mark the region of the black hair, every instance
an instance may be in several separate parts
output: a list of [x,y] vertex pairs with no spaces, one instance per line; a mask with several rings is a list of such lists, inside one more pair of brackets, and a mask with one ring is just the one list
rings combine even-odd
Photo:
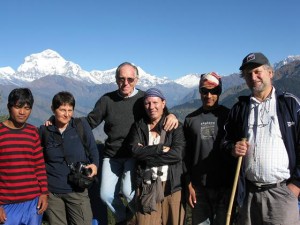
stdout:
[[71,105],[73,108],[74,110],[75,106],[75,99],[73,95],[69,92],[65,91],[63,91],[54,95],[53,99],[52,100],[52,110],[56,110],[58,108],[62,105],[67,104]]
[[8,101],[7,105],[8,109],[11,109],[12,107],[18,105],[16,106],[24,107],[22,106],[27,105],[31,108],[33,107],[34,99],[31,90],[28,88],[16,88],[11,91],[8,97]]
[[124,62],[122,63],[118,66],[116,70],[116,74],[115,77],[118,78],[120,74],[120,70],[123,66],[128,65],[133,67],[136,71],[136,76],[138,79],[139,75],[138,68],[133,64],[129,62]]

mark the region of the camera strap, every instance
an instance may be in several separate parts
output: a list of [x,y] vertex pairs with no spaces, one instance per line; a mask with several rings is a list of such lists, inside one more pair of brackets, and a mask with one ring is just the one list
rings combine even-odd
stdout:
[[[74,118],[75,128],[78,135],[84,148],[85,153],[87,157],[89,160],[90,162],[90,155],[86,133],[85,134],[82,120],[83,118],[79,117],[81,118]],[[64,157],[64,159],[67,163],[69,165],[70,163],[66,157],[63,146],[63,140],[61,136],[52,132],[50,132],[46,126],[42,126],[42,145],[43,147],[47,147],[50,133],[52,133],[54,139],[56,143],[61,143],[61,149],[63,153]]]

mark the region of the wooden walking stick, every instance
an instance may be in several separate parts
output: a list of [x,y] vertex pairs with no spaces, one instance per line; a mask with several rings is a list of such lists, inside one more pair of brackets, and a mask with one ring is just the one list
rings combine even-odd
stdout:
[[[243,156],[239,156],[238,159],[235,175],[233,184],[232,193],[231,191],[231,196],[227,213],[226,224],[227,225],[231,224],[230,223],[232,209],[235,196],[238,181],[241,165]],[[242,138],[242,141],[247,141],[247,138]]]

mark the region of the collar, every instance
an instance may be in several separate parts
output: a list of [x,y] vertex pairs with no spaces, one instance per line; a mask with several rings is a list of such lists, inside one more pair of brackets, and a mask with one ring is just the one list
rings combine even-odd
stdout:
[[130,96],[125,97],[118,92],[120,91],[117,92],[120,97],[125,98],[130,98],[134,96],[138,93],[138,89],[134,88],[134,89]]

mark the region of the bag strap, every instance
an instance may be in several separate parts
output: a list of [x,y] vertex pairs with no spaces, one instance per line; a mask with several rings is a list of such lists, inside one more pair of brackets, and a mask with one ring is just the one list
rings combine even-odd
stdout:
[[79,118],[74,118],[74,121],[76,126],[76,130],[80,138],[82,143],[87,157],[89,158],[90,156],[89,148],[87,142],[87,136],[85,132],[84,133],[83,121],[81,121],[85,118],[81,117]]
[[[74,118],[75,126],[76,131],[80,138],[81,142],[83,145],[87,158],[91,157],[90,156],[89,148],[87,142],[87,136],[85,132],[84,131],[83,123],[82,119],[84,119],[81,117],[79,118]],[[42,139],[41,141],[42,147],[46,147],[48,143],[48,141],[50,134],[49,129],[48,131],[47,127],[43,126],[42,129]],[[64,158],[65,156],[65,154],[63,149],[62,150],[64,154]],[[67,159],[65,158],[65,159],[67,162],[68,163]],[[61,147],[63,148],[63,146]]]

